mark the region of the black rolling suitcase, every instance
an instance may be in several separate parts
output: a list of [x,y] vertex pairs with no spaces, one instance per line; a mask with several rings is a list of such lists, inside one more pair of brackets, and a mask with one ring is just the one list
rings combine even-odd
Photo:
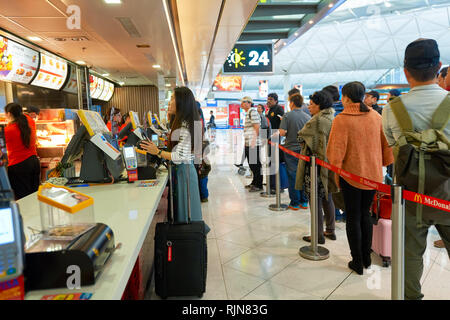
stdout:
[[163,299],[165,299],[170,296],[196,296],[201,297],[206,290],[207,258],[206,225],[203,221],[191,221],[189,183],[187,184],[188,206],[188,222],[182,224],[178,223],[174,223],[173,208],[173,192],[171,171],[171,167],[169,164],[170,197],[171,217],[168,222],[160,223],[156,224],[155,237],[155,293]]

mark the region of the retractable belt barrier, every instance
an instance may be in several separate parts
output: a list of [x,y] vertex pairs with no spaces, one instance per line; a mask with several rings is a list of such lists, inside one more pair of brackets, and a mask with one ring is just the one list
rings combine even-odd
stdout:
[[[316,163],[321,166],[336,173],[341,176],[348,179],[374,189],[384,194],[391,195],[391,186],[364,178],[351,173],[330,164],[320,159],[316,159]],[[442,210],[450,213],[450,201],[444,200],[413,192],[407,190],[403,190],[403,199],[424,205]],[[309,162],[311,161],[309,157],[299,154],[287,149],[280,145],[279,148],[284,152],[304,161]],[[270,144],[275,145],[273,142],[269,142]]]

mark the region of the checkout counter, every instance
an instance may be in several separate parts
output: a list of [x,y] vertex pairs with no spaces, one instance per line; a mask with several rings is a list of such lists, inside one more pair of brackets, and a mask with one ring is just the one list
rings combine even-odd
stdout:
[[[125,182],[108,185],[79,188],[82,193],[94,198],[95,221],[108,225],[114,231],[115,243],[120,247],[111,255],[95,285],[84,287],[78,290],[70,290],[63,288],[46,290],[30,291],[25,296],[25,300],[39,300],[46,295],[77,293],[93,293],[92,299],[99,300],[121,300],[136,261],[139,255],[144,256],[145,264],[151,265],[153,258],[152,244],[155,224],[165,219],[165,213],[156,213],[160,201],[168,180],[167,170],[163,166],[157,172],[158,185],[150,187],[139,187],[138,183],[130,184]],[[36,192],[18,201],[19,207],[23,217],[25,234],[28,240],[32,235],[30,228],[39,229],[41,224],[39,205]],[[141,253],[142,246],[146,249]]]
[[[112,254],[108,256],[107,260],[101,262],[101,272],[96,277],[94,285],[85,284],[79,289],[69,290],[66,286],[57,285],[61,288],[48,285],[42,278],[52,278],[51,273],[38,277],[39,273],[44,274],[46,269],[41,267],[36,267],[37,271],[32,272],[33,278],[31,291],[27,292],[25,299],[34,300],[41,300],[43,296],[82,293],[92,293],[92,299],[101,300],[118,300],[122,298],[130,277],[134,272],[138,260],[142,265],[140,273],[142,277],[140,287],[145,287],[149,279],[153,265],[154,241],[154,232],[156,223],[164,221],[166,216],[166,210],[158,210],[163,193],[166,188],[168,177],[167,170],[161,165],[156,171],[157,184],[149,186],[140,182],[130,183],[126,181],[107,184],[95,185],[84,184],[72,189],[93,200],[93,212],[95,212],[95,220],[89,222],[106,225],[113,235],[115,246]],[[76,136],[83,131],[78,130],[67,149],[63,158],[73,155],[77,155],[82,148],[76,146],[96,145],[103,152],[105,158],[116,157],[108,141],[103,122],[99,119],[97,114],[86,111],[78,111],[86,131],[81,137]],[[25,235],[28,241],[34,238],[37,230],[45,230],[42,221],[42,194],[35,193],[17,201],[23,218]],[[47,256],[45,262],[39,263],[35,259],[35,264],[50,264]],[[93,165],[92,161],[82,161],[90,167]],[[65,263],[62,268],[53,268],[59,272],[66,268]],[[27,251],[27,258],[33,252]],[[70,276],[62,274],[63,279]],[[116,161],[123,161],[119,156]],[[82,244],[80,249],[87,246]],[[29,264],[27,268],[34,268]],[[83,250],[89,252],[96,250]],[[94,270],[96,265],[94,261]]]

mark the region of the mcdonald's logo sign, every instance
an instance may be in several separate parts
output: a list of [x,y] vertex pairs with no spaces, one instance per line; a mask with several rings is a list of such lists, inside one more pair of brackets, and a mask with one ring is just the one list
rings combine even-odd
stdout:
[[419,202],[421,204],[423,203],[422,196],[418,194],[415,194],[414,197],[414,202]]

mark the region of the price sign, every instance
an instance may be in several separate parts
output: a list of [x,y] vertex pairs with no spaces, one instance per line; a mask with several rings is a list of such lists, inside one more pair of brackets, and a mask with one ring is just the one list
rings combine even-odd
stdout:
[[273,72],[273,44],[237,44],[230,53],[223,67],[223,73],[269,73]]

